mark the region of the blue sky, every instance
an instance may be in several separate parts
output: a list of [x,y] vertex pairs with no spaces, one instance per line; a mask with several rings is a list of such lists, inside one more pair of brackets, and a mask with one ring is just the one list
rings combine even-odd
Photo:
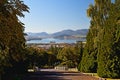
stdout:
[[46,32],[51,33],[67,29],[74,29],[72,30],[81,29],[85,29],[89,28],[89,19],[86,14],[86,9],[90,6],[88,5],[94,2],[94,0],[23,0],[25,4],[29,6],[30,10],[30,13],[25,13],[25,18],[22,18],[21,20],[25,25],[25,32]]

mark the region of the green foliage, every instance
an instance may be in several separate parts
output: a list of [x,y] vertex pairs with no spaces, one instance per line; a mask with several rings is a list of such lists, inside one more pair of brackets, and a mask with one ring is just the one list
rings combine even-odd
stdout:
[[41,66],[46,64],[47,62],[48,56],[47,58],[47,53],[46,52],[42,50],[38,50],[34,48],[30,47],[31,48],[27,48],[28,54],[27,52],[26,59],[27,57],[28,68],[33,68],[33,66],[37,66],[41,67]]
[[61,64],[65,65],[69,67],[78,67],[79,62],[80,63],[82,55],[82,47],[78,44],[74,47],[68,47],[68,46],[63,48],[59,53],[58,52],[57,58],[61,60],[63,62]]
[[51,46],[51,48],[47,50],[42,49],[38,48],[40,49],[33,47],[31,47],[27,48],[28,54],[26,56],[27,60],[26,58],[28,64],[29,64],[28,68],[33,68],[34,65],[35,67],[35,65],[42,68],[51,67],[49,68],[59,65],[65,65],[69,67],[77,67],[79,62],[80,62],[82,55],[83,47],[82,49],[82,44],[80,44],[82,43],[78,44],[75,46],[69,46],[61,48],[62,47]]
[[[95,42],[94,44],[93,40],[90,40],[93,38],[89,39],[88,40],[87,42],[89,43],[86,43],[85,48],[83,54],[81,63],[81,67],[80,71],[85,72],[96,72],[97,68],[97,48],[94,47]],[[90,36],[89,35],[89,37],[90,37]],[[88,63],[89,63],[89,64],[88,65]]]
[[[82,59],[80,66],[81,66],[80,71],[89,73],[92,72],[96,72],[97,66],[96,54],[94,52],[89,54],[88,54],[87,50],[84,50],[83,56]],[[86,52],[85,53],[85,51],[86,51]],[[88,63],[89,63],[89,64],[88,65]]]
[[59,50],[59,48],[53,47],[52,47],[48,50],[41,49],[39,48],[40,49],[32,47],[28,47],[27,50],[28,51],[26,56],[26,60],[28,64],[28,68],[34,68],[32,67],[37,66],[41,68],[49,68],[53,67],[58,64],[59,60],[57,58],[57,52],[55,52]]
[[98,53],[98,71],[97,71],[99,76],[104,77],[116,78],[120,77],[119,75],[120,73],[120,53],[119,55],[120,48],[119,44],[120,44],[119,40],[120,36],[117,32],[120,31],[120,29],[117,27],[120,27],[119,23],[117,23],[118,21],[117,22],[118,17],[120,17],[119,11],[120,13],[120,7],[118,3],[119,2],[112,4],[111,5],[109,8],[109,15],[108,19],[103,23],[106,23],[102,25],[104,26],[102,30],[100,31],[99,36],[98,35],[100,42],[99,40],[98,46],[99,50],[98,48],[99,55]]
[[[48,52],[49,54],[48,58],[49,56],[49,65],[53,66],[51,65],[56,66],[62,61],[57,58],[58,53],[62,50],[62,48],[54,46],[50,46],[52,47],[48,50],[47,54]],[[50,60],[50,58],[51,58],[51,59]]]
[[95,0],[95,4],[94,5],[90,5],[89,9],[87,11],[88,16],[91,18],[91,24],[89,32],[87,36],[87,42],[84,51],[81,63],[81,71],[86,72],[90,72],[97,71],[98,75],[101,77],[118,78],[120,73],[120,53],[119,55],[120,49],[120,24],[119,20],[120,16],[120,0],[115,0],[115,2],[112,2],[112,0]]
[[[23,11],[24,12],[28,11],[29,8],[22,2],[24,1],[18,0],[0,0],[0,64],[1,70],[0,68],[0,73],[7,72],[5,71],[10,72],[6,70],[8,70],[12,69],[14,70],[12,71],[17,73],[18,70],[21,71],[19,70],[24,71],[20,69],[23,69],[24,65],[23,62],[24,64],[24,60],[25,54],[24,56],[25,45],[25,41],[23,33],[24,28],[23,23],[20,22],[18,18],[18,16],[20,17],[24,17]],[[18,65],[20,66],[17,66]]]
[[78,65],[81,66],[80,71],[85,72],[97,72],[97,50],[98,52],[97,47],[97,41],[98,27],[98,22],[99,20],[98,19],[97,10],[95,6],[94,5],[90,5],[87,11],[88,18],[89,16],[91,19],[91,25],[89,31],[87,35],[87,39],[86,37],[87,40],[84,50],[82,58],[81,64]]

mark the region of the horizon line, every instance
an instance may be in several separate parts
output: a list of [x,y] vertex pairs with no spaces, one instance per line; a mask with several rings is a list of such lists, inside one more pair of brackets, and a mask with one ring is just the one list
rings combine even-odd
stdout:
[[[72,31],[80,30],[84,30],[82,29],[65,29],[61,30],[52,32],[42,31],[37,32],[39,31],[35,32],[29,31],[23,31],[26,33],[42,33],[43,32],[51,34],[53,33],[60,32],[66,30],[74,30]],[[88,28],[83,28],[86,29],[90,29]]]

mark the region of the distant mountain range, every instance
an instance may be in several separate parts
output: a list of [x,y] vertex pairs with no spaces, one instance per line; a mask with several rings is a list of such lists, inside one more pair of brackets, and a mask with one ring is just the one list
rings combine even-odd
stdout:
[[67,29],[69,30],[65,30],[57,32],[52,34],[47,34],[49,33],[43,32],[37,33],[27,32],[27,36],[25,36],[26,40],[38,39],[47,38],[54,38],[65,39],[69,39],[82,38],[80,37],[85,38],[88,32],[88,29],[84,29],[74,30]]

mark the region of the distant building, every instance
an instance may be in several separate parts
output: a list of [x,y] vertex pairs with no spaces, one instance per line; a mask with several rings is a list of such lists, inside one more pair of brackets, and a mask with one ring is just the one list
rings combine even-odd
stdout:
[[62,47],[60,48],[67,46],[75,46],[75,43],[70,44],[66,43],[61,43],[49,42],[51,43],[47,43],[35,44],[32,43],[27,45],[29,47],[39,48],[46,49],[46,50],[52,47]]

